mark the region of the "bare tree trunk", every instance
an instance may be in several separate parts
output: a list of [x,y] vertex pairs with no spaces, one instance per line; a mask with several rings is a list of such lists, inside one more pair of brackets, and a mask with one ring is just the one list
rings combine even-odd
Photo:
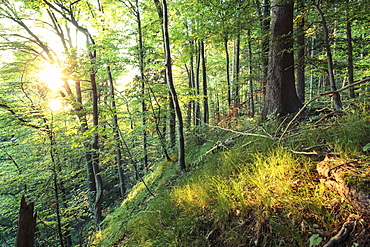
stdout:
[[234,45],[233,74],[233,81],[232,79],[233,85],[233,94],[232,98],[233,110],[233,116],[238,118],[239,114],[240,102],[240,88],[239,84],[240,66],[240,34],[238,34]]
[[273,114],[284,115],[298,111],[302,104],[299,99],[296,92],[294,78],[294,70],[293,43],[292,35],[293,29],[293,1],[279,0],[274,0],[272,5],[273,7],[271,29],[271,35],[269,55],[269,64],[268,77],[263,115],[265,119],[268,115]]
[[[351,25],[352,25],[351,21],[349,17],[349,12],[347,8],[346,10],[347,17],[346,22],[346,27],[347,43],[348,59],[347,57],[348,65],[347,67],[348,71],[348,84],[353,84],[354,82],[354,75],[353,56],[353,51],[352,36],[352,32]],[[351,99],[355,98],[355,94],[354,87],[350,87],[349,91],[349,95]]]
[[227,98],[228,110],[231,110],[232,105],[231,98],[231,91],[230,74],[230,61],[228,47],[228,37],[225,37],[224,40],[224,47],[226,59],[225,64],[226,72],[227,90]]
[[[334,75],[333,60],[330,44],[329,37],[329,33],[326,20],[324,14],[321,9],[319,5],[319,3],[314,3],[314,5],[319,14],[321,18],[321,22],[324,33],[324,41],[325,45],[324,46],[326,50],[327,54],[327,62],[328,66],[327,70],[329,78],[330,85],[331,91],[335,91],[337,90],[336,83]],[[337,111],[341,110],[342,106],[342,104],[339,93],[337,93],[333,95],[333,99],[334,109]]]
[[16,242],[16,247],[33,247],[34,240],[34,236],[36,224],[36,214],[34,214],[34,202],[32,202],[28,204],[26,203],[25,196],[22,196],[20,207],[19,219],[18,224]]
[[200,42],[201,48],[202,67],[202,85],[203,103],[203,122],[205,123],[209,123],[209,114],[208,95],[208,91],[206,67],[206,59],[204,45],[204,41],[202,41]]
[[253,72],[252,59],[253,58],[251,42],[251,34],[250,30],[247,31],[248,37],[248,46],[249,64],[249,103],[250,107],[251,117],[254,117],[255,113],[254,98],[253,82],[252,77]]
[[194,84],[195,91],[194,93],[196,97],[195,103],[194,108],[195,106],[194,113],[194,118],[195,126],[199,126],[200,124],[201,119],[200,114],[200,105],[198,99],[198,97],[200,93],[199,72],[200,74],[200,47],[199,42],[197,42],[195,43],[196,51],[196,60],[195,65],[196,65],[195,69]]
[[111,105],[113,114],[113,129],[115,142],[116,152],[117,169],[119,178],[121,198],[124,200],[126,191],[124,177],[124,175],[122,167],[122,162],[119,133],[118,119],[116,106],[114,88],[112,75],[110,66],[107,66],[108,80],[109,80],[110,90]]
[[178,129],[178,143],[179,141],[178,148],[178,161],[179,171],[181,172],[185,170],[185,144],[183,130],[183,121],[182,114],[173,81],[172,72],[172,64],[170,46],[169,36],[168,29],[168,23],[167,4],[166,0],[162,0],[163,20],[163,31],[164,43],[166,59],[166,69],[167,81],[171,95],[174,106],[177,119]]
[[298,34],[297,39],[298,50],[297,55],[297,91],[298,97],[302,103],[305,101],[305,65],[304,61],[305,49],[305,35],[304,28],[305,24],[304,9],[304,1],[298,1],[299,6],[298,7],[300,17],[298,18],[297,31]]

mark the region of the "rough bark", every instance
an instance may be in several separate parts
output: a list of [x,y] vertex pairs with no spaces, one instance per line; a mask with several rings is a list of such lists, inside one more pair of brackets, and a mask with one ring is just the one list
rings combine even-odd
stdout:
[[296,92],[294,78],[294,72],[293,43],[292,35],[293,29],[293,2],[284,0],[274,0],[272,9],[271,38],[270,42],[269,59],[268,78],[266,88],[266,93],[263,114],[264,119],[269,115],[275,113],[281,116],[298,111],[302,104],[299,99]]
[[357,186],[348,184],[343,177],[349,174],[356,176],[361,177],[356,170],[357,166],[356,163],[347,162],[338,160],[331,158],[326,158],[325,160],[317,164],[317,172],[323,177],[319,180],[327,187],[331,190],[338,194],[342,197],[357,211],[366,216],[370,216],[370,195],[363,191],[359,190]]
[[25,201],[25,196],[22,196],[20,207],[19,219],[18,224],[16,242],[16,247],[33,247],[34,240],[34,236],[36,224],[36,214],[34,214],[34,202],[27,204],[26,199]]

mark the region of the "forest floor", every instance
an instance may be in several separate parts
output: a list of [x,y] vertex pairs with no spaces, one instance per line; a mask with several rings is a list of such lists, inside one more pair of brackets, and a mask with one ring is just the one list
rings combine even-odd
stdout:
[[[370,105],[363,104],[349,108],[339,114],[325,112],[304,114],[298,118],[291,116],[283,118],[274,118],[264,123],[257,123],[251,119],[238,119],[223,126],[203,126],[188,133],[187,138],[187,171],[181,174],[177,173],[177,166],[175,162],[161,161],[152,167],[153,171],[144,177],[148,187],[139,182],[131,190],[127,196],[126,200],[109,213],[103,223],[103,230],[92,237],[92,245],[101,246],[259,246],[370,246],[370,216],[353,197],[366,204],[369,200],[370,162]],[[339,175],[339,180],[349,186],[349,192],[342,194],[329,186],[337,168],[349,168]],[[333,161],[325,173],[319,173],[317,168],[319,163]],[[352,192],[354,188],[365,193],[359,196]]]

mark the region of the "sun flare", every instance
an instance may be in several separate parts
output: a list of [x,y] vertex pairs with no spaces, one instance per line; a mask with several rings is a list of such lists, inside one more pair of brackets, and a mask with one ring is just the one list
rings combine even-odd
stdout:
[[53,100],[49,102],[48,106],[50,110],[54,111],[58,111],[62,109],[63,108],[62,101],[58,99],[54,100]]
[[54,64],[50,64],[46,65],[46,63],[42,68],[37,74],[37,78],[42,82],[43,82],[47,85],[50,90],[55,91],[59,90],[62,88],[64,81],[63,83],[63,78],[65,77],[62,72],[62,68]]

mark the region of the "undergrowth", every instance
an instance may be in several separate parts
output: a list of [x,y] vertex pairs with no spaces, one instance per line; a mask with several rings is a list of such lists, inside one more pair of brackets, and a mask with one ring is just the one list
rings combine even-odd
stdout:
[[[355,213],[349,205],[345,203],[321,184],[315,169],[317,162],[323,159],[323,154],[335,155],[350,159],[361,159],[369,162],[369,151],[364,151],[363,147],[370,143],[370,122],[368,105],[349,110],[341,115],[327,117],[323,116],[314,116],[292,125],[282,139],[280,134],[290,119],[276,119],[261,125],[250,125],[239,132],[243,134],[231,145],[225,146],[215,152],[209,152],[216,144],[236,133],[214,128],[204,128],[187,140],[187,170],[185,174],[178,175],[176,164],[164,161],[158,164],[152,173],[144,178],[155,197],[151,195],[142,183],[138,183],[129,193],[126,200],[107,216],[103,223],[103,230],[95,235],[92,240],[98,246],[260,246],[308,246],[311,236],[318,233],[324,240],[332,230],[339,227],[348,216]],[[247,133],[261,134],[253,137]]]

